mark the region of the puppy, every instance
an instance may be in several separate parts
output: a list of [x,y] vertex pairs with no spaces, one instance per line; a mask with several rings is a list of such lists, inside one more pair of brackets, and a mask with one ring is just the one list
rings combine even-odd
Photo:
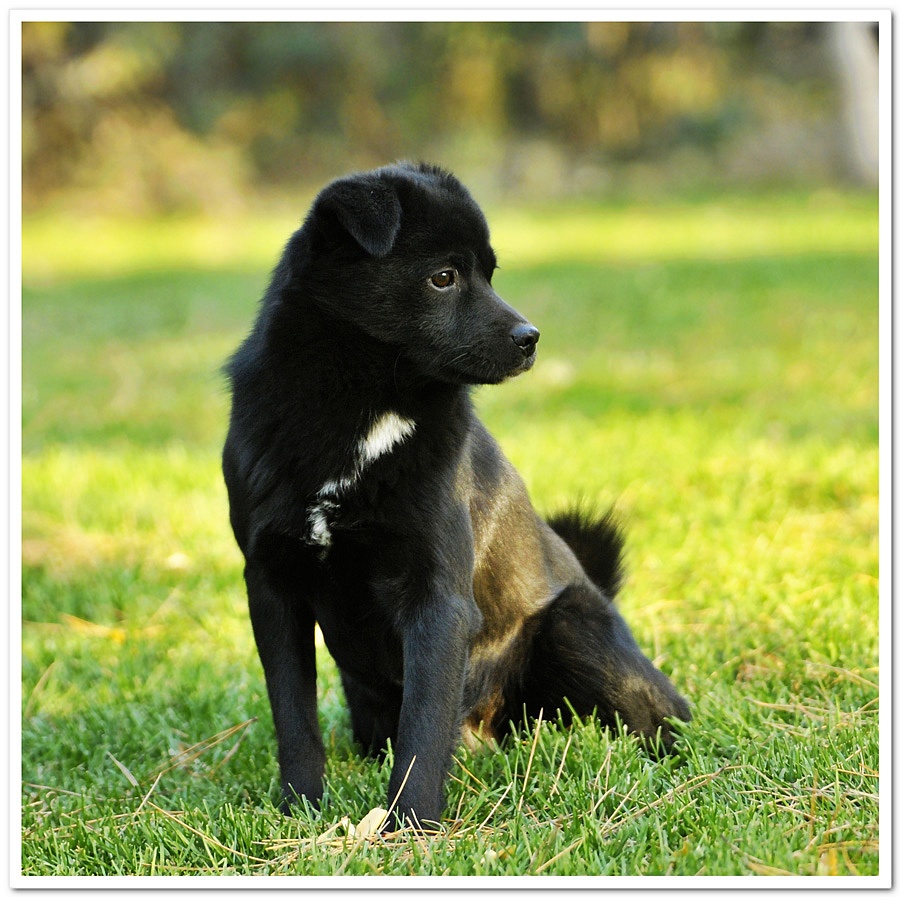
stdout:
[[401,164],[336,180],[320,193],[302,226],[289,240],[264,296],[255,325],[227,366],[233,401],[223,460],[233,531],[243,554],[251,620],[274,718],[285,813],[301,798],[316,806],[323,793],[324,750],[317,717],[315,624],[339,668],[357,742],[374,755],[393,745],[394,761],[387,799],[396,809],[392,824],[432,825],[442,817],[445,777],[461,732],[501,738],[512,725],[543,712],[545,720],[595,714],[607,727],[621,725],[665,749],[674,735],[668,718],[691,719],[686,702],[643,654],[611,601],[620,585],[621,536],[613,520],[574,512],[547,523],[535,514],[521,479],[473,411],[470,386],[498,383],[532,368],[540,332],[492,290],[496,262],[485,218],[469,193],[451,174],[431,166]]

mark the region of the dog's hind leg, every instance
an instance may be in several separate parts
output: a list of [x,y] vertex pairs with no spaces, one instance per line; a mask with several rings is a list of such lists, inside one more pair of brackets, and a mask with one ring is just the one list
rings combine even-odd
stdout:
[[398,724],[402,700],[402,689],[388,685],[383,685],[376,689],[370,687],[360,679],[347,672],[341,670],[341,680],[350,711],[354,738],[369,756],[376,756],[386,751],[388,738],[396,745]]
[[665,675],[655,668],[639,649],[627,625],[610,601],[590,583],[582,583],[568,588],[547,608],[533,643],[530,660],[524,677],[522,698],[527,715],[536,716],[542,709],[544,719],[555,719],[558,710],[565,722],[571,721],[572,712],[581,718],[596,711],[599,722],[614,729],[619,721],[630,731],[644,737],[650,747],[670,748],[674,733],[668,719],[690,720],[688,704],[676,691]]

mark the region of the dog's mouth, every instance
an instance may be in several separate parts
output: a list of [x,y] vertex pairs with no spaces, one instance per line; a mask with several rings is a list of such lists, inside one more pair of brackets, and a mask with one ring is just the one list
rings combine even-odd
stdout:
[[498,364],[496,360],[482,360],[477,364],[469,364],[455,368],[455,373],[463,382],[475,385],[496,385],[525,373],[533,367],[536,360],[536,352],[522,358],[513,366],[505,366]]
[[536,350],[532,350],[531,354],[527,355],[517,367],[511,372],[510,377],[515,377],[530,370],[534,365],[537,357]]

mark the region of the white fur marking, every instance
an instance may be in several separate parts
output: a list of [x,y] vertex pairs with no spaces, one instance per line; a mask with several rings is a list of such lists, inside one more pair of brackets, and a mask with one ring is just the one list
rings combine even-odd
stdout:
[[373,462],[379,457],[389,452],[397,445],[401,443],[411,436],[415,430],[415,422],[392,411],[382,415],[374,422],[367,435],[359,442],[359,464],[360,468],[365,464]]
[[328,523],[327,512],[336,508],[334,502],[324,500],[312,507],[309,512],[308,518],[310,526],[310,541],[326,549],[331,545],[331,534]]
[[338,481],[328,481],[321,487],[317,493],[319,497],[329,496],[338,498],[342,492],[346,491],[354,485],[355,478],[342,478]]
[[318,502],[309,509],[307,518],[310,528],[308,541],[324,549],[320,556],[326,555],[332,543],[328,515],[339,508],[338,501],[342,494],[351,489],[359,479],[365,466],[390,451],[397,445],[409,438],[415,430],[415,422],[392,412],[386,412],[374,422],[366,436],[358,442],[354,471],[351,476],[327,481],[321,486],[317,493]]

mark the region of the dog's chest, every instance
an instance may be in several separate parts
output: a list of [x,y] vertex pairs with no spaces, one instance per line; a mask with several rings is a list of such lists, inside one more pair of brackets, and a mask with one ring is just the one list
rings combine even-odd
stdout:
[[332,545],[334,529],[339,526],[348,503],[353,501],[363,481],[377,461],[393,453],[397,447],[412,437],[416,428],[415,421],[391,410],[377,416],[363,433],[350,447],[346,464],[338,474],[321,485],[307,511],[304,540],[307,544],[318,547],[320,558],[326,557]]

